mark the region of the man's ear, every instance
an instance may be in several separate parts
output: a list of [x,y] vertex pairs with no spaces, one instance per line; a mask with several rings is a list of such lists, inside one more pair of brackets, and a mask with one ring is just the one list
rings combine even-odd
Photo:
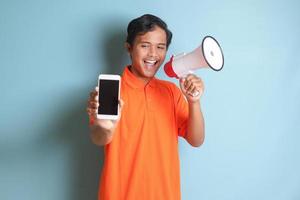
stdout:
[[126,41],[124,45],[128,53],[130,53],[131,49],[131,45],[127,42]]

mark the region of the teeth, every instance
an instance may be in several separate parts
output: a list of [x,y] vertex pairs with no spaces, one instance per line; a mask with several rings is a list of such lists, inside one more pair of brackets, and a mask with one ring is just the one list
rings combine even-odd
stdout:
[[152,61],[154,60],[145,60],[145,63],[151,64],[155,64],[156,62],[156,60]]

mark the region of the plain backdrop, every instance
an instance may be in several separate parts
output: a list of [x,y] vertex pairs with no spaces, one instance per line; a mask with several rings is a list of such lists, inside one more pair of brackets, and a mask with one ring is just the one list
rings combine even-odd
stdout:
[[[223,49],[225,57],[225,65],[222,71],[216,72],[206,69],[199,70],[195,73],[203,79],[206,89],[201,101],[206,124],[206,139],[204,145],[199,148],[190,147],[184,140],[180,140],[179,147],[181,163],[182,200],[300,200],[300,64],[300,2],[295,0],[196,1],[188,0],[183,1],[159,0],[146,1],[132,0],[115,1],[111,0],[29,0],[25,1],[9,0],[0,0],[0,181],[0,200],[91,200],[96,199],[100,174],[103,161],[102,149],[92,144],[89,138],[86,104],[90,91],[95,87],[99,73],[112,73],[121,74],[125,65],[130,61],[124,47],[127,25],[130,20],[146,13],[151,13],[160,17],[167,22],[173,33],[173,39],[166,60],[173,54],[191,51],[199,46],[204,36],[211,35],[217,38]],[[177,80],[168,78],[161,68],[156,77],[177,83]]]

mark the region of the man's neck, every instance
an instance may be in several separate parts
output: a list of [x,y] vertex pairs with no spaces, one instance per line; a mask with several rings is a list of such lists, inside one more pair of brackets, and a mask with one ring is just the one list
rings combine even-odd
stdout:
[[138,79],[144,83],[144,85],[147,85],[153,78],[154,77],[151,78],[143,77],[140,75],[139,74],[137,71],[133,70],[131,64],[129,67],[129,71]]

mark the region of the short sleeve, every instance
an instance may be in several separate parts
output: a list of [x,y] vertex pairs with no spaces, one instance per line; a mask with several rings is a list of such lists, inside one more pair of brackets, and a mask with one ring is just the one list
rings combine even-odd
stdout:
[[187,131],[188,115],[188,103],[185,97],[180,90],[175,84],[173,88],[175,112],[176,123],[178,130],[178,136],[185,137]]

